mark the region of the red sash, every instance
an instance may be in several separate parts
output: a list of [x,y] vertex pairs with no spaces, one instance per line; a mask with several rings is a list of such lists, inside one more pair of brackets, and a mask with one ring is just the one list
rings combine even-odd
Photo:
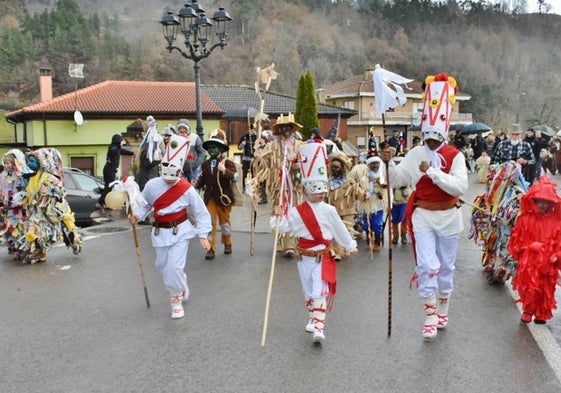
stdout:
[[157,222],[167,223],[175,221],[181,218],[186,215],[186,211],[184,209],[174,213],[163,215],[158,214],[157,211],[169,206],[181,197],[191,186],[191,185],[185,178],[181,178],[180,180],[158,197],[154,203],[154,217]]
[[[313,239],[298,238],[298,247],[308,249],[321,244],[322,244],[329,248],[331,242],[324,238],[318,221],[311,207],[308,202],[299,204],[296,208]],[[336,292],[336,263],[331,254],[328,252],[322,256],[322,279],[328,283],[327,304],[327,311],[330,312],[333,304],[333,298]]]
[[[432,201],[446,201],[456,198],[449,194],[433,183],[432,179],[426,174],[424,174],[417,183],[414,190],[410,196],[407,202],[405,214],[405,218],[408,224],[408,231],[412,240],[412,245],[415,264],[417,264],[416,247],[412,218],[413,213],[416,207],[415,201],[419,200]],[[460,154],[459,149],[446,145],[440,149],[439,153],[443,156],[444,164],[440,171],[446,173],[450,172],[453,160],[457,154]],[[412,285],[413,281],[416,281],[416,272],[410,280],[410,288]]]

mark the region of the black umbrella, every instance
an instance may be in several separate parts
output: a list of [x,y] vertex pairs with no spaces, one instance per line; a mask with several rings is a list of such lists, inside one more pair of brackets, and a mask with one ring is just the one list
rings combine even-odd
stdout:
[[540,131],[544,136],[551,137],[555,136],[556,132],[555,131],[552,127],[545,125],[535,125],[531,127],[528,128],[532,128],[535,131]]
[[252,107],[238,107],[240,108],[236,108],[228,110],[222,115],[222,118],[233,119],[240,119],[255,118],[256,115],[259,114],[259,110],[256,109]]
[[470,123],[468,124],[455,124],[453,129],[451,125],[450,130],[454,129],[458,131],[460,131],[462,135],[471,135],[476,134],[480,132],[484,132],[489,131],[492,129],[490,127],[483,123]]

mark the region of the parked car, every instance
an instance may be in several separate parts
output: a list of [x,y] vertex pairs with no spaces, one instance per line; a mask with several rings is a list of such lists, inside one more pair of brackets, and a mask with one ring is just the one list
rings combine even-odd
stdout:
[[92,213],[95,213],[99,210],[95,207],[104,187],[104,183],[98,179],[83,172],[78,169],[72,168],[64,168],[64,186],[67,193],[66,198],[75,216],[76,225],[83,227],[93,225],[100,222],[99,215],[92,217]]

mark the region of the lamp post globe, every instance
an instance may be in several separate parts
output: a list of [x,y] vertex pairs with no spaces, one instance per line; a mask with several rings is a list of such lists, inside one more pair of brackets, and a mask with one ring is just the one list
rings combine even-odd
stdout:
[[[202,122],[201,90],[200,81],[200,61],[209,56],[217,47],[224,48],[229,34],[230,23],[232,19],[222,6],[214,13],[212,18],[208,18],[205,11],[196,0],[191,0],[191,4],[185,4],[177,14],[169,8],[165,10],[160,22],[167,45],[166,49],[171,53],[176,50],[185,58],[193,61],[194,65],[196,108],[196,134],[204,141],[204,132]],[[180,31],[184,37],[185,50],[174,44]],[[212,27],[219,42],[212,43]]]

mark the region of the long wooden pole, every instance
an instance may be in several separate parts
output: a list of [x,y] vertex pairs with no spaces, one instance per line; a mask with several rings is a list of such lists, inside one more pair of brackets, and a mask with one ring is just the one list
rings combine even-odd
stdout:
[[[278,242],[278,237],[280,224],[281,220],[281,216],[276,216],[276,226],[275,230],[273,252],[271,262],[270,274],[267,294],[263,326],[262,335],[261,346],[265,346],[268,323],[268,319],[272,289],[273,282],[274,276]],[[285,151],[283,162],[283,166],[282,170],[279,203],[279,207],[283,208],[282,207],[285,182],[286,181],[284,177],[289,175],[287,171],[285,170],[286,166],[286,161],[287,151]]]
[[[391,189],[389,173],[389,160],[388,162],[384,162],[385,166],[386,179],[387,205],[387,218],[389,219],[390,225],[388,225],[388,311],[387,332],[387,336],[390,337],[392,328],[392,286],[393,264],[392,255],[393,251],[392,246],[392,236],[391,213]],[[386,130],[385,117],[382,113],[382,121],[383,127],[384,139],[385,141],[387,135]]]
[[[142,256],[140,251],[140,247],[137,233],[136,224],[131,224],[133,233],[136,252],[138,265],[140,272],[142,284],[143,284],[144,292],[147,308],[150,308],[150,304],[148,295],[147,286],[144,273]],[[132,214],[132,209],[129,203],[128,213],[130,217]]]

